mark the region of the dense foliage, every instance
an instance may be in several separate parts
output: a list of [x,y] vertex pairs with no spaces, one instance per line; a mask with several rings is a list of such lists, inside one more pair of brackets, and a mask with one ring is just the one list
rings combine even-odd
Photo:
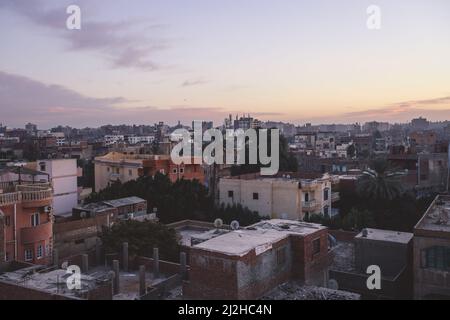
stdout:
[[153,211],[153,207],[157,209],[159,219],[163,223],[170,223],[188,219],[212,222],[217,218],[221,218],[225,223],[229,223],[233,220],[238,220],[243,226],[255,223],[261,220],[257,213],[238,205],[230,207],[216,207],[213,200],[209,195],[207,188],[197,180],[186,180],[182,179],[172,183],[167,176],[159,173],[152,177],[148,176],[124,183],[116,182],[109,187],[97,193],[93,193],[87,200],[88,203],[114,199],[132,196],[136,196],[147,200],[149,211]]

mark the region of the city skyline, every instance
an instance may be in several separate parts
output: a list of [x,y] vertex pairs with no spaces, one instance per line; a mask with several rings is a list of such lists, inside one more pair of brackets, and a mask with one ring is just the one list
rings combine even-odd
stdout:
[[[3,45],[0,54],[0,96],[1,122],[13,127],[23,126],[28,120],[45,128],[61,124],[80,127],[108,124],[142,124],[160,121],[189,123],[194,119],[212,120],[219,124],[230,114],[250,114],[259,119],[290,122],[295,124],[346,123],[372,121],[405,122],[420,116],[436,121],[450,118],[450,91],[448,87],[450,70],[448,32],[450,28],[450,4],[446,1],[349,1],[343,4],[329,1],[248,1],[244,4],[219,1],[193,1],[190,6],[181,6],[179,1],[135,1],[131,4],[125,1],[37,1],[5,0],[0,5],[0,22]],[[66,7],[70,4],[79,5],[82,11],[82,30],[66,30],[65,23],[67,18]],[[380,30],[367,30],[367,8],[370,4],[379,5],[382,14]]]

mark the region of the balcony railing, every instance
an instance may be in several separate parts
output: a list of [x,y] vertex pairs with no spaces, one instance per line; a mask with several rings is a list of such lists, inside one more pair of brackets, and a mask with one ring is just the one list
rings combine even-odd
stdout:
[[303,201],[302,204],[302,208],[306,210],[310,210],[315,208],[317,205],[318,204],[316,200],[311,200],[307,201]]
[[10,205],[15,204],[21,202],[29,202],[38,201],[51,200],[53,196],[53,190],[49,184],[36,184],[34,185],[15,185],[16,192],[4,193],[0,193],[0,206]]
[[333,202],[338,201],[340,200],[340,196],[339,192],[332,192],[331,195],[331,201]]

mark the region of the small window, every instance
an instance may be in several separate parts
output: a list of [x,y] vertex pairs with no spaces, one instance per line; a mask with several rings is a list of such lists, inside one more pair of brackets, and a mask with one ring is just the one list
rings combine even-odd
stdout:
[[46,170],[46,164],[44,163],[40,163],[40,171],[41,171],[45,172]]
[[5,219],[5,226],[10,226],[11,225],[11,221],[10,216],[6,216]]
[[233,198],[234,196],[234,192],[232,191],[228,191],[228,196],[229,198]]
[[109,174],[110,171],[110,167],[107,167],[107,171]]
[[278,266],[282,266],[285,265],[286,261],[286,247],[283,247],[277,250],[277,264]]
[[128,172],[129,176],[132,176],[133,174],[132,168],[131,170],[130,168]]
[[118,168],[116,168],[116,174],[120,174],[120,169]]
[[180,174],[184,174],[184,168],[180,168]]
[[36,255],[37,259],[41,259],[43,256],[43,247],[42,245],[38,245]]
[[47,257],[51,256],[50,246],[48,243],[45,247],[45,253]]
[[24,254],[25,256],[25,261],[32,261],[33,259],[33,251],[31,249],[27,249]]
[[320,238],[313,240],[313,256],[318,254],[319,252],[320,254],[320,244],[321,246]]
[[327,201],[329,198],[329,190],[330,189],[326,188],[324,190],[324,201]]
[[173,174],[177,174],[178,172],[178,171],[175,167],[173,170]]
[[38,226],[40,223],[40,218],[39,213],[35,213],[31,215],[31,226],[34,227]]
[[257,193],[253,193],[253,200],[259,200],[259,194]]
[[9,252],[6,252],[5,255],[5,262],[9,262],[10,258]]

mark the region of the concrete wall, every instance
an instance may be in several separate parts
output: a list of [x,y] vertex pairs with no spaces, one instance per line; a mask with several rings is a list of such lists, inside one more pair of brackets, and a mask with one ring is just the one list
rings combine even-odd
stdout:
[[[300,190],[296,181],[277,181],[269,179],[265,180],[250,180],[228,179],[220,179],[219,184],[219,195],[220,203],[227,205],[239,204],[253,211],[257,211],[261,217],[280,218],[284,216],[288,219],[297,220],[302,219],[301,208]],[[233,191],[233,199],[228,196],[229,191]],[[258,193],[258,199],[253,199],[253,193]]]
[[433,296],[445,296],[450,297],[450,271],[438,270],[423,267],[424,253],[425,249],[435,246],[439,246],[450,247],[450,239],[444,239],[428,237],[423,237],[415,235],[414,238],[414,255],[413,259],[414,273],[414,295],[415,299],[426,299]]
[[412,243],[408,244],[380,241],[379,240],[375,241],[365,238],[354,238],[355,248],[355,266],[358,271],[365,273],[369,265],[378,265],[380,268],[383,276],[390,277],[395,277],[407,266],[411,264],[412,250]]

